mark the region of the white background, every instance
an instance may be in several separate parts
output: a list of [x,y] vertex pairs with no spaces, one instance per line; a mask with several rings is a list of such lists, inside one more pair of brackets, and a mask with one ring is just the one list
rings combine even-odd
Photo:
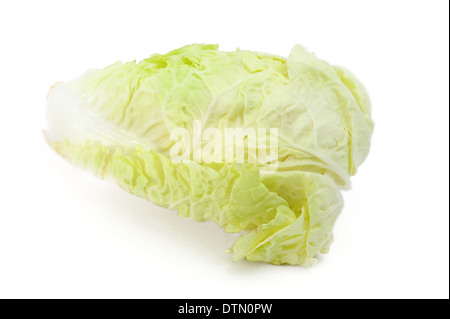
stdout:
[[[178,298],[449,298],[449,3],[443,0],[411,1],[193,1],[2,1],[0,5],[1,170],[0,215],[0,298],[33,297]],[[321,257],[319,264],[309,269],[245,262],[233,263],[224,250],[232,244],[236,236],[224,233],[214,224],[193,222],[127,193],[111,182],[106,182],[70,165],[48,148],[41,132],[45,127],[45,99],[48,89],[54,82],[71,79],[87,69],[103,67],[118,60],[125,61],[144,58],[155,52],[162,53],[189,43],[219,43],[222,50],[247,49],[287,56],[294,43],[300,43],[331,63],[345,65],[360,78],[371,94],[376,129],[370,156],[353,179],[353,189],[345,194],[346,205],[335,229],[335,242],[329,254]]]

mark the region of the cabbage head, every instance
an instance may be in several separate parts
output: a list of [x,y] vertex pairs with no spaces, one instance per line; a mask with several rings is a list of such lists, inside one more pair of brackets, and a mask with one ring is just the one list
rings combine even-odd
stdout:
[[[340,190],[350,188],[350,178],[368,155],[373,127],[370,101],[362,84],[346,69],[328,64],[297,44],[288,58],[250,51],[221,52],[216,45],[193,44],[170,52],[164,55],[155,54],[140,62],[116,63],[100,70],[90,70],[78,78],[52,86],[47,99],[47,137],[52,148],[66,159],[100,177],[115,181],[128,192],[147,199],[157,205],[174,209],[182,216],[198,221],[214,221],[225,231],[242,234],[230,249],[234,261],[245,259],[276,264],[312,265],[319,253],[326,253],[333,240],[332,229],[343,206]],[[177,143],[171,136],[172,131],[181,128],[195,136],[195,122],[201,121],[202,130],[213,129],[223,132],[230,128],[253,129],[277,129],[276,170],[272,160],[251,160],[247,151],[244,161],[206,156],[198,160],[175,161],[170,152]],[[246,149],[257,151],[262,147],[261,143],[245,139]],[[207,143],[201,139],[196,145],[202,147]],[[183,146],[191,149],[194,142]]]

